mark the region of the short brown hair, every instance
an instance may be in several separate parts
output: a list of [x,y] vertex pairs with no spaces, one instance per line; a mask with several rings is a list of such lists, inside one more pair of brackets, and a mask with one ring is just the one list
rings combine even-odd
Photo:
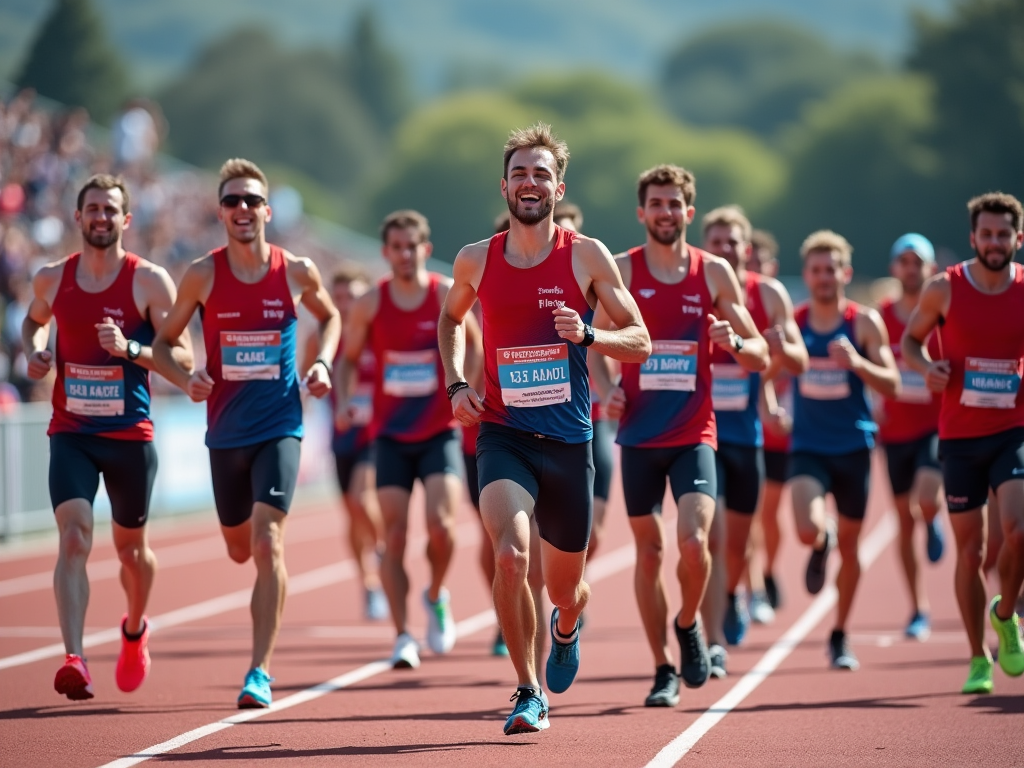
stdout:
[[839,253],[841,266],[851,266],[853,248],[845,238],[832,230],[819,230],[809,235],[803,242],[800,249],[801,258],[805,260],[810,253],[825,251],[830,252],[835,251]]
[[767,251],[772,260],[777,259],[779,251],[779,245],[776,239],[769,231],[759,229],[752,230],[750,240],[755,249],[763,250]]
[[107,190],[118,189],[121,191],[123,200],[122,213],[129,213],[129,193],[124,179],[120,176],[116,176],[101,173],[91,176],[86,182],[80,190],[77,197],[77,211],[82,211],[86,194],[91,189]]
[[238,178],[254,179],[261,182],[265,190],[269,189],[267,177],[263,172],[254,162],[241,158],[231,158],[223,163],[219,172],[220,183],[218,189],[218,197],[223,191],[224,185],[229,181]]
[[417,211],[409,209],[403,209],[388,214],[381,224],[380,231],[382,242],[386,244],[389,231],[393,229],[414,229],[420,237],[419,244],[429,241],[431,232],[428,220],[425,216]]
[[693,173],[679,166],[668,164],[660,164],[643,172],[638,179],[638,197],[641,208],[645,206],[648,187],[652,185],[669,185],[677,187],[682,193],[686,206],[692,206],[696,197],[695,177]]
[[751,242],[752,232],[752,227],[742,208],[737,205],[727,205],[709,211],[702,219],[702,233],[705,237],[710,227],[721,225],[730,227],[737,226],[741,228],[743,237],[745,242]]
[[1024,207],[1019,200],[1012,195],[1000,192],[991,192],[972,198],[967,205],[971,219],[971,230],[974,231],[977,225],[977,219],[982,212],[1001,214],[1010,214],[1013,228],[1016,232],[1020,232],[1024,223]]
[[558,219],[567,218],[572,220],[577,231],[582,231],[583,223],[583,215],[580,207],[570,202],[560,201],[555,205],[553,219]]
[[567,144],[555,135],[550,124],[539,122],[525,129],[514,129],[510,134],[504,146],[503,165],[503,178],[507,180],[508,176],[508,166],[511,156],[520,149],[540,148],[550,151],[554,157],[556,168],[556,182],[561,183],[564,178],[570,155]]
[[343,262],[337,266],[332,274],[331,282],[332,286],[357,282],[370,282],[370,278],[363,267],[353,262]]

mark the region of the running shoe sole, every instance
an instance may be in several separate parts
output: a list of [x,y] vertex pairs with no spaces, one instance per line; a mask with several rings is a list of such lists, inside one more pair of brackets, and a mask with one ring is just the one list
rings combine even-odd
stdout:
[[59,669],[55,677],[54,686],[57,693],[64,695],[72,701],[87,700],[94,698],[94,694],[90,689],[92,684],[84,678],[79,670],[69,664]]
[[249,694],[242,694],[238,701],[237,705],[239,709],[265,709],[270,707],[269,703],[264,703],[253,696]]

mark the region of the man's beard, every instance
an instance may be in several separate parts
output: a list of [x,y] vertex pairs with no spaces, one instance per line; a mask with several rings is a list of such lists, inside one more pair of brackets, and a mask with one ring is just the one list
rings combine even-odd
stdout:
[[255,241],[259,234],[255,231],[247,232],[240,236],[233,234],[229,231],[228,235],[230,239],[234,240],[238,242],[247,244]]
[[[997,249],[990,249],[983,253],[975,247],[976,259],[985,269],[994,272],[1000,272],[1013,260],[1014,252],[1008,252]],[[998,264],[990,263],[987,256],[994,252],[999,253],[1003,258]]]
[[683,231],[682,226],[677,226],[673,227],[669,235],[664,235],[659,233],[658,228],[652,225],[648,225],[647,230],[650,236],[657,242],[666,246],[671,246],[678,242],[682,236]]
[[91,247],[99,249],[107,249],[118,241],[120,234],[116,229],[112,228],[109,231],[101,232],[93,230],[83,230],[83,236],[85,240]]
[[541,200],[539,205],[532,211],[519,212],[518,207],[518,201],[514,198],[507,200],[508,208],[511,216],[512,216],[523,225],[530,226],[537,224],[552,214],[554,206],[554,200],[551,196]]

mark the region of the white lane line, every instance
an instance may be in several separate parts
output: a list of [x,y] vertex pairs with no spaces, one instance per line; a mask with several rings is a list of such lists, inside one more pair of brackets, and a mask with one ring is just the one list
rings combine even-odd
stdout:
[[[684,731],[667,745],[647,764],[647,768],[668,768],[677,764],[695,744],[762,683],[768,678],[819,623],[833,607],[837,599],[837,592],[833,584],[822,591],[799,618],[776,643],[772,646],[751,670],[747,673],[721,698]],[[895,514],[886,514],[861,544],[860,551],[861,564],[864,573],[897,535],[898,529]]]
[[[252,594],[252,587],[240,590],[149,618],[151,632],[219,615],[228,611],[249,606]],[[289,578],[287,591],[290,596],[330,586],[355,577],[358,572],[354,561],[346,560],[341,562],[321,567]],[[63,656],[66,652],[63,643],[55,643],[50,645],[0,659],[0,671],[46,659]],[[120,626],[87,634],[82,639],[84,649],[120,640]],[[479,539],[472,537],[473,532],[479,535],[480,527],[478,523],[462,523],[456,530],[457,547],[475,545]],[[410,546],[421,547],[427,542],[425,536]]]
[[[248,710],[216,722],[202,726],[129,756],[105,764],[99,768],[128,768],[240,723],[247,722],[316,699],[360,682],[392,669],[389,661],[375,661],[274,703],[269,709]],[[587,566],[587,580],[591,583],[596,583],[632,566],[635,561],[635,547],[630,545],[611,552],[598,558]],[[457,623],[457,637],[462,638],[473,634],[495,624],[496,620],[493,609],[489,609]]]

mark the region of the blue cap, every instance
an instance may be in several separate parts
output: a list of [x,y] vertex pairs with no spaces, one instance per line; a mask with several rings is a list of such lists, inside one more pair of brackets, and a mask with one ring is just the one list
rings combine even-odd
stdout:
[[906,251],[912,251],[918,255],[924,262],[935,263],[935,257],[933,245],[926,237],[916,233],[909,233],[902,236],[896,240],[892,247],[890,255],[890,260],[894,260],[900,255]]

